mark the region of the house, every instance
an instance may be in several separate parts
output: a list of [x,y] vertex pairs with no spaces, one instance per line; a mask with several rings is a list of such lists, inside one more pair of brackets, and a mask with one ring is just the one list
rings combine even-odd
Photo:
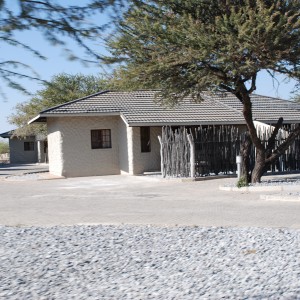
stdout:
[[13,130],[0,134],[0,137],[9,139],[10,157],[10,163],[14,164],[35,163],[41,163],[47,161],[47,142],[44,136],[35,136],[35,135],[23,137],[21,138],[15,135]]
[[[110,91],[104,91],[51,108],[43,111],[29,123],[46,122],[48,130],[48,144],[49,166],[50,173],[55,175],[68,177],[117,174],[140,174],[147,171],[160,170],[160,146],[158,138],[162,131],[162,127],[167,125],[172,126],[220,125],[229,124],[245,128],[245,123],[242,113],[242,106],[238,99],[229,93],[222,94],[215,94],[207,93],[203,94],[205,101],[196,104],[188,96],[181,104],[171,108],[164,107],[155,101],[155,91],[116,92]],[[254,118],[258,121],[269,124],[275,124],[281,115],[286,123],[299,123],[300,117],[300,105],[289,101],[257,95],[252,95]]]

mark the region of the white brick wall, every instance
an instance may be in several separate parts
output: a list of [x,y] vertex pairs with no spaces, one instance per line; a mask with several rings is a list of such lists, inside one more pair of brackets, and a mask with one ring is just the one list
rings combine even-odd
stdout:
[[158,135],[161,135],[161,127],[151,127],[150,132],[151,152],[142,153],[141,148],[140,127],[132,127],[131,130],[132,142],[130,145],[132,150],[130,158],[132,167],[131,174],[140,174],[144,172],[151,171],[160,171],[160,146],[158,138]]
[[[85,176],[104,175],[120,174],[119,159],[119,144],[118,137],[119,117],[65,117],[61,118],[48,118],[48,134],[49,155],[50,173],[57,175],[69,177]],[[112,143],[112,148],[108,149],[91,149],[91,129],[111,129]]]
[[63,175],[63,163],[62,144],[63,140],[62,139],[62,135],[60,131],[60,126],[62,119],[58,118],[48,118],[47,120],[48,138],[47,136],[48,142],[48,148],[49,168],[49,172],[54,175],[61,176]]
[[[29,138],[23,139],[13,138],[9,140],[10,154],[10,163],[36,163],[37,161],[37,143],[36,143],[34,138]],[[34,142],[34,151],[24,151],[24,142]]]
[[134,128],[132,127],[127,127],[127,131],[128,147],[128,154],[129,170],[129,174],[133,175],[134,173],[134,165],[133,167],[134,161],[134,154],[136,149],[134,147],[135,144],[133,138],[134,140]]
[[129,158],[128,139],[130,135],[130,131],[126,124],[125,124],[121,118],[119,120],[119,133],[118,131],[119,137],[119,162],[120,170],[121,174],[129,174],[130,172]]
[[[140,132],[140,127],[128,127],[119,116],[114,117],[74,117],[48,118],[48,145],[49,165],[50,173],[56,175],[69,177],[103,175],[124,174],[140,174],[146,171],[155,171],[160,170],[160,146],[157,136],[161,134],[161,127],[154,127],[150,129],[151,143],[151,153],[141,153]],[[111,129],[112,145],[112,149],[91,149],[91,129]]]

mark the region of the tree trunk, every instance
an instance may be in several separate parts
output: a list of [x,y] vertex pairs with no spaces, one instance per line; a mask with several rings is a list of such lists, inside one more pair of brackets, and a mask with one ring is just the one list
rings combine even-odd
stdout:
[[265,165],[260,163],[261,164],[256,163],[252,173],[251,179],[251,183],[257,183],[261,182],[261,177],[263,176],[265,168]]
[[247,132],[245,135],[245,139],[241,146],[241,149],[240,154],[242,157],[242,178],[243,176],[246,180],[247,185],[251,180],[250,169],[250,152],[252,143],[251,140],[250,136]]
[[254,183],[260,182],[262,176],[267,170],[268,166],[278,159],[280,155],[284,154],[285,150],[292,144],[297,136],[300,135],[300,126],[296,127],[289,135],[287,139],[280,145],[274,150],[276,136],[283,123],[283,119],[280,117],[271,136],[268,141],[267,147],[263,144],[257,133],[253,120],[252,107],[250,96],[251,92],[255,90],[255,86],[256,74],[252,80],[252,87],[248,91],[242,79],[237,82],[237,88],[234,93],[243,105],[243,115],[246,122],[249,133],[251,140],[255,147],[256,151],[256,156],[255,165],[251,175],[251,182]]
[[261,178],[265,172],[266,171],[267,165],[265,158],[265,151],[257,151],[255,163],[255,165],[251,175],[251,183],[257,183],[261,181]]
[[266,164],[265,159],[265,150],[260,138],[258,137],[256,129],[254,125],[252,111],[252,105],[251,101],[250,96],[244,84],[245,83],[241,83],[239,87],[239,93],[237,96],[241,101],[243,105],[243,115],[247,125],[248,130],[251,140],[255,147],[257,152],[254,168],[251,175],[251,182],[253,183],[260,182],[261,177],[264,172]]

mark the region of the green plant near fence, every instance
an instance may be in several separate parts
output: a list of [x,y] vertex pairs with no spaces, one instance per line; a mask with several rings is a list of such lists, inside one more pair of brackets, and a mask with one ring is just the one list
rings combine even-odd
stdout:
[[5,142],[1,142],[0,140],[0,154],[9,153],[9,144]]

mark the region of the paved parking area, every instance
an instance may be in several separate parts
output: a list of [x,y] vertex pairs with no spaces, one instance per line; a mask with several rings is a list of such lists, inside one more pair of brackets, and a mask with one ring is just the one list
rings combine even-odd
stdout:
[[30,173],[45,172],[49,171],[49,169],[48,164],[0,164],[0,179],[4,177],[11,176],[20,175],[26,173]]
[[236,182],[234,178],[192,182],[182,182],[171,180],[162,180],[156,177],[128,176],[111,176],[91,177],[47,180],[0,180],[0,225],[27,226],[37,225],[46,226],[84,224],[120,224],[124,223],[135,224],[169,225],[226,226],[281,227],[300,228],[300,202],[266,201],[260,199],[260,193],[242,192],[228,192],[219,190],[219,186],[229,182]]

